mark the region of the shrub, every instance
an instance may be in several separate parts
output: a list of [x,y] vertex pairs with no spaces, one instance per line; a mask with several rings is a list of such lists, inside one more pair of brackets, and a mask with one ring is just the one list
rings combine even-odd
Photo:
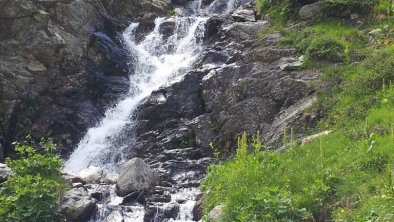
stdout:
[[63,182],[60,178],[62,165],[62,161],[57,155],[53,153],[55,146],[51,140],[46,141],[42,140],[41,145],[44,150],[45,154],[38,154],[35,149],[30,146],[17,143],[15,149],[21,158],[16,160],[6,159],[7,163],[13,171],[12,175],[0,187],[0,217],[2,221],[9,222],[19,221],[40,222],[60,221],[61,219],[57,210],[57,204],[65,187]]
[[280,22],[283,23],[287,21],[285,20],[296,18],[299,7],[300,9],[300,5],[298,1],[288,0],[258,0],[257,3],[257,10],[260,15],[264,15],[270,17],[270,19],[276,22]]
[[322,36],[322,38],[316,38],[311,42],[309,46],[306,50],[306,54],[311,58],[315,60],[320,60],[332,62],[340,62],[344,61],[345,55],[345,46],[341,43],[332,38],[331,38],[327,36]]

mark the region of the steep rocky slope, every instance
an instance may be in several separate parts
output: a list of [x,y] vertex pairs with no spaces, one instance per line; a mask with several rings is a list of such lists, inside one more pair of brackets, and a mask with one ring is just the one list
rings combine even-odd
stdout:
[[[132,192],[122,184],[122,203],[106,208],[107,197],[113,190],[113,185],[83,185],[89,192],[76,192],[83,184],[74,185],[69,200],[89,198],[89,212],[84,218],[92,217],[92,207],[99,201],[106,214],[96,213],[103,219],[111,216],[109,209],[116,213],[130,210],[130,206],[136,203],[143,204],[145,222],[161,215],[162,219],[176,218],[182,201],[173,202],[172,198],[184,188],[197,188],[209,164],[214,162],[212,145],[220,150],[223,156],[233,154],[236,137],[246,131],[251,134],[260,131],[263,140],[273,147],[279,147],[285,128],[294,128],[294,136],[299,137],[315,125],[317,116],[302,112],[314,101],[315,81],[320,73],[312,71],[299,71],[303,58],[298,58],[295,49],[275,46],[281,35],[276,33],[259,38],[260,31],[270,27],[270,23],[262,20],[255,12],[255,2],[251,1],[230,14],[212,16],[206,23],[203,44],[205,48],[192,69],[178,82],[155,91],[143,101],[135,115],[137,124],[126,125],[122,130],[122,135],[113,138],[113,144],[124,147],[122,155],[127,160],[138,157],[145,161],[156,173],[153,188]],[[171,7],[164,1],[76,1],[67,1],[4,1],[2,29],[7,30],[1,37],[0,75],[2,92],[0,113],[2,120],[0,135],[4,155],[11,155],[10,142],[30,132],[35,139],[44,136],[54,137],[65,157],[70,153],[88,129],[101,120],[105,110],[115,103],[128,89],[128,76],[133,74],[134,61],[126,52],[118,35],[131,21],[140,21],[137,31],[137,41],[141,41],[155,27],[154,18],[158,15],[166,14]],[[190,13],[192,1],[173,1],[176,10],[183,15]],[[175,23],[167,22],[158,28],[163,36],[171,36],[175,28]],[[226,1],[204,1],[204,4],[216,4],[211,13],[225,12]],[[194,214],[195,221],[202,216],[198,213]],[[64,210],[73,205],[65,203]],[[128,177],[118,181],[130,181]],[[104,153],[115,153],[113,149]],[[185,191],[195,195],[194,191]]]
[[3,155],[12,155],[10,143],[29,134],[35,138],[46,137],[53,137],[60,146],[63,154],[70,152],[64,147],[74,147],[87,128],[95,124],[103,114],[104,110],[114,102],[128,87],[128,73],[132,71],[132,67],[117,36],[118,31],[122,30],[129,22],[149,13],[153,16],[166,14],[170,6],[167,1],[146,1],[124,0],[107,1],[93,0],[86,1],[78,0],[42,0],[38,1],[24,0],[0,0],[0,7],[0,140],[0,160]]

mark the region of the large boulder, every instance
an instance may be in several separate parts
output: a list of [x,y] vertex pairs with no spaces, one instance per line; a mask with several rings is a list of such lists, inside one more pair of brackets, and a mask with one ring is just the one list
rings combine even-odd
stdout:
[[160,177],[158,173],[151,169],[149,165],[145,163],[142,159],[138,158],[134,158],[122,164],[120,168],[119,177],[116,184],[116,193],[120,196],[124,196],[132,192],[137,191],[141,191],[150,189],[159,183]]
[[320,2],[316,2],[316,3],[305,5],[300,9],[299,14],[300,18],[305,19],[309,19],[314,18],[320,15],[321,15],[321,13],[323,8],[323,4]]
[[96,200],[90,196],[88,192],[82,187],[77,187],[79,188],[74,188],[64,194],[63,202],[60,205],[60,209],[62,213],[68,221],[86,221],[92,214],[96,207]]

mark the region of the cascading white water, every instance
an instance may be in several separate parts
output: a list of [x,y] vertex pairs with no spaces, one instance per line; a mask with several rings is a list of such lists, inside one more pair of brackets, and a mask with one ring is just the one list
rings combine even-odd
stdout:
[[[215,0],[208,6],[202,7],[202,0],[195,0],[192,4],[192,16],[184,17],[177,16],[169,18],[156,18],[154,30],[144,38],[141,42],[137,42],[135,38],[139,23],[133,23],[123,32],[123,40],[133,59],[134,72],[130,77],[130,90],[114,107],[106,111],[105,116],[97,126],[90,128],[68,160],[65,164],[65,171],[71,173],[78,172],[90,166],[98,166],[108,172],[116,171],[118,166],[123,160],[123,150],[134,141],[128,137],[127,143],[121,143],[125,129],[130,130],[136,123],[134,115],[139,105],[155,90],[178,81],[189,71],[199,54],[203,49],[202,41],[205,30],[205,22],[209,19],[206,15],[216,10],[222,13],[228,13],[249,0]],[[115,198],[116,202],[104,200],[99,206],[96,217],[93,221],[105,221],[108,216],[123,218],[120,221],[131,222],[143,221],[144,213],[144,207],[139,205],[135,206],[117,206],[122,208],[114,211],[111,207],[119,205],[119,200]],[[172,205],[180,200],[185,201],[179,207],[178,217],[172,222],[187,222],[192,221],[192,211],[195,201],[195,197],[199,193],[199,189],[182,189],[172,194]],[[161,25],[173,23],[174,29],[169,36],[161,32]],[[119,213],[124,208],[129,209]],[[220,10],[214,8],[219,6]]]
[[[136,43],[134,37],[138,23],[133,23],[127,28],[123,34],[123,39],[132,56],[135,58],[135,68],[134,75],[130,75],[130,92],[115,107],[107,111],[104,118],[96,127],[90,128],[85,136],[81,141],[76,149],[65,164],[65,170],[68,172],[77,172],[88,167],[89,165],[98,166],[108,171],[112,171],[116,169],[117,163],[121,158],[122,148],[113,143],[116,137],[118,137],[124,127],[129,124],[133,124],[133,120],[132,115],[142,100],[149,96],[153,91],[177,81],[186,73],[202,48],[201,42],[203,37],[206,18],[200,17],[174,17],[172,18],[158,18],[155,22],[155,29],[140,43]],[[160,26],[165,22],[175,22],[175,27],[174,34],[166,39],[160,31]]]

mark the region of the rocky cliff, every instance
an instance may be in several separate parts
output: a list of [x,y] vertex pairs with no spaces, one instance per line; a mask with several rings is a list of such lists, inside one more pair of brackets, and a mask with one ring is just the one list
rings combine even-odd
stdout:
[[123,49],[122,43],[118,37],[118,32],[131,22],[147,14],[153,16],[166,14],[170,7],[167,1],[103,0],[41,0],[37,1],[29,0],[0,0],[0,7],[0,149],[0,157],[12,155],[10,143],[30,134],[35,138],[46,137],[54,137],[64,155],[70,152],[70,147],[74,147],[87,129],[99,121],[105,109],[113,104],[119,96],[127,89],[129,72],[132,72],[132,67]]

